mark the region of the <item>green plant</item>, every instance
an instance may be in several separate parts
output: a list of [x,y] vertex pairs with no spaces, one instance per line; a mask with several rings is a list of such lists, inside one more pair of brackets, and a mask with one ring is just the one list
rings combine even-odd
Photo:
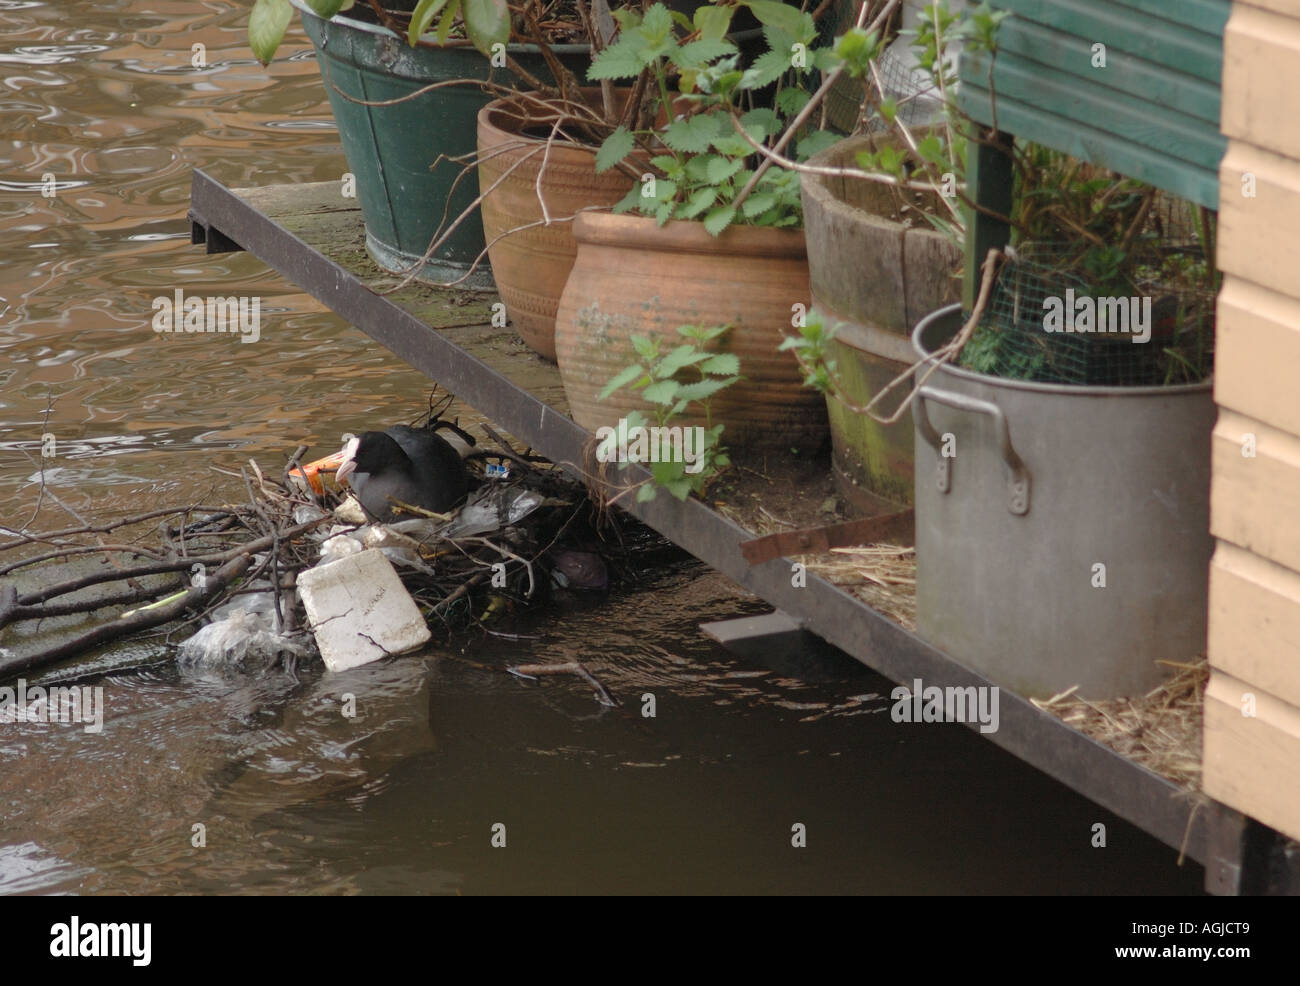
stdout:
[[[802,220],[798,174],[761,159],[768,153],[778,153],[794,139],[797,160],[805,160],[836,140],[836,136],[811,125],[812,97],[800,82],[835,58],[830,48],[814,48],[817,34],[813,15],[774,0],[739,0],[735,6],[718,4],[699,8],[692,19],[657,2],[644,13],[619,11],[621,29],[616,42],[593,58],[589,79],[635,81],[636,87],[649,86],[658,114],[637,125],[620,125],[602,142],[596,168],[602,171],[628,161],[632,154],[649,153],[653,169],[614,209],[653,215],[661,226],[671,219],[701,221],[713,236],[734,223],[774,227],[798,226]],[[761,23],[769,49],[746,68],[736,47],[726,36],[734,10],[746,6]],[[878,35],[855,29],[836,43],[842,59],[864,67],[879,50]],[[757,106],[756,93],[773,87],[769,106]]]
[[[507,44],[511,34],[511,10],[506,0],[418,0],[411,15],[407,33],[408,43],[414,47],[421,35],[436,23],[439,42],[446,42],[457,21],[463,34],[485,56],[493,54],[494,46]],[[292,7],[289,0],[256,0],[249,18],[248,37],[253,53],[265,65],[271,61],[282,40],[292,18]],[[355,0],[304,0],[318,16],[327,19],[353,7]],[[371,5],[379,12],[377,2]]]
[[[637,502],[652,500],[660,486],[680,500],[701,491],[731,462],[720,439],[725,425],[711,421],[711,398],[741,379],[739,361],[735,354],[714,352],[707,348],[729,331],[730,326],[706,327],[685,324],[676,330],[686,341],[665,353],[661,351],[661,340],[634,335],[630,339],[640,361],[625,368],[607,383],[598,397],[603,400],[622,388],[636,391],[652,406],[653,426],[641,411],[630,411],[618,428],[603,429],[596,455],[602,461],[618,461],[623,469],[629,460],[649,464],[653,482],[638,487]],[[697,406],[706,423],[687,438],[679,422],[691,407]],[[635,430],[643,446],[627,455],[626,438]],[[676,449],[670,448],[673,441],[679,443]],[[687,443],[693,446],[686,455]]]

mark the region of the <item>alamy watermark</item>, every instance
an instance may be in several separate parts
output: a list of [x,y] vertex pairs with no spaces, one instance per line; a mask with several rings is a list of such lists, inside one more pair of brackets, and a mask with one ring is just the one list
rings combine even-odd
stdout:
[[599,462],[628,462],[637,463],[682,462],[686,473],[694,475],[704,468],[703,456],[706,446],[706,430],[700,426],[653,426],[629,425],[627,418],[620,418],[617,427],[603,426],[596,431],[598,442],[596,453]]
[[260,337],[260,297],[211,297],[185,296],[180,288],[176,288],[172,297],[162,296],[153,298],[152,307],[155,313],[152,319],[153,330],[157,333],[223,333],[239,334],[243,343],[257,342]]
[[1132,343],[1145,343],[1150,340],[1152,327],[1152,302],[1150,297],[1106,297],[1096,298],[1086,295],[1076,296],[1073,289],[1067,289],[1064,298],[1053,296],[1044,299],[1043,329],[1049,333],[1111,333],[1132,334]]
[[76,958],[99,957],[129,957],[135,967],[149,966],[151,960],[151,923],[128,923],[88,922],[82,923],[77,915],[73,915],[67,923],[56,923],[50,927],[51,942],[49,949],[51,956]]
[[993,733],[999,729],[999,688],[995,686],[940,687],[923,685],[922,679],[914,679],[912,690],[904,685],[896,686],[891,693],[894,704],[891,709],[891,718],[896,722],[945,722],[978,723],[980,733]]
[[47,689],[40,686],[28,687],[25,679],[19,678],[16,687],[0,687],[0,725],[18,722],[35,723],[81,723],[86,733],[98,734],[103,730],[104,706],[103,686],[54,686]]

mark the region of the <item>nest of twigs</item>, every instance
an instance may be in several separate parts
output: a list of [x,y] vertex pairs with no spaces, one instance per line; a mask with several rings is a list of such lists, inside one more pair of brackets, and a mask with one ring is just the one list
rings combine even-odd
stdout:
[[[0,564],[0,644],[0,677],[14,675],[78,655],[122,638],[162,627],[170,643],[185,639],[215,610],[247,593],[272,595],[276,633],[309,646],[305,614],[294,587],[298,574],[319,562],[326,537],[355,530],[364,518],[348,524],[333,513],[338,497],[321,498],[291,482],[288,475],[305,449],[298,449],[279,479],[265,475],[255,461],[240,470],[249,501],[238,504],[191,504],[53,531],[0,529],[0,552],[26,548],[26,556]],[[515,450],[486,427],[500,448],[471,450],[464,460],[486,521],[468,530],[447,528],[456,521],[412,509],[411,518],[426,518],[420,532],[399,536],[372,526],[384,550],[406,553],[417,564],[396,569],[438,639],[486,622],[505,609],[545,599],[549,582],[545,554],[556,542],[593,518],[583,487],[547,461]],[[530,498],[530,511],[516,523],[509,512],[525,490]],[[487,466],[508,470],[508,479],[485,477]]]

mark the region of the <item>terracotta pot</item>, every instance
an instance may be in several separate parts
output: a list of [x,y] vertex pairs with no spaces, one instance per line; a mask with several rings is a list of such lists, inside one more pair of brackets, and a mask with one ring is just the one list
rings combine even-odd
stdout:
[[[609,380],[637,359],[629,338],[632,334],[662,337],[665,351],[683,341],[676,331],[681,324],[734,325],[714,348],[738,355],[744,379],[713,398],[713,417],[726,425],[724,440],[728,446],[815,452],[827,441],[825,398],[804,386],[793,355],[777,351],[785,332],[791,331],[793,305],[808,305],[809,283],[803,232],[733,225],[715,239],[699,223],[672,221],[659,228],[653,218],[585,212],[573,224],[579,253],[560,302],[556,325],[558,363],[573,418],[589,430],[613,424],[633,408],[649,413],[649,405],[626,389],[601,402],[596,397]],[[704,424],[693,417],[682,424]]]
[[595,170],[595,150],[555,144],[546,156],[544,139],[519,134],[530,122],[515,96],[488,103],[478,114],[479,187],[486,192],[480,209],[492,270],[509,319],[530,349],[555,362],[555,316],[557,305],[578,251],[569,221],[531,228],[497,239],[503,232],[544,218],[538,198],[538,175],[546,164],[540,187],[552,219],[566,219],[585,207],[613,205],[623,197],[636,179],[615,168],[598,175]]

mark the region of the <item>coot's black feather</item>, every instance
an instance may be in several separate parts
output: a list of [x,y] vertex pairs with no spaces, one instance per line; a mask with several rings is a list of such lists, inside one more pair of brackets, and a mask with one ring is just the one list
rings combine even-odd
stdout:
[[379,432],[366,432],[359,436],[353,458],[354,468],[347,473],[348,484],[367,513],[382,522],[400,518],[394,511],[394,500],[440,513],[448,511],[464,499],[468,488],[466,471],[461,457],[451,445],[432,430],[396,425]]

